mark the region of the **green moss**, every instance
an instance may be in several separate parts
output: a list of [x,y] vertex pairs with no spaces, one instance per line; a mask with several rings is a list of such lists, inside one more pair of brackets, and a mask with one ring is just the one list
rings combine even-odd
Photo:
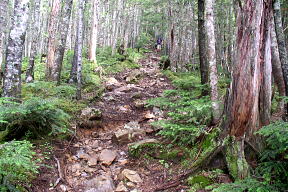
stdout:
[[238,179],[242,179],[249,175],[248,172],[249,166],[245,158],[244,151],[241,151],[240,145],[241,145],[240,141],[236,141],[235,138],[231,137],[228,139],[228,143],[226,146],[226,152],[225,156],[226,160],[230,175],[236,180]]
[[212,180],[207,177],[206,177],[202,175],[198,175],[190,177],[187,180],[188,184],[191,186],[195,189],[195,188],[198,189],[202,189],[209,185],[210,185],[214,182]]

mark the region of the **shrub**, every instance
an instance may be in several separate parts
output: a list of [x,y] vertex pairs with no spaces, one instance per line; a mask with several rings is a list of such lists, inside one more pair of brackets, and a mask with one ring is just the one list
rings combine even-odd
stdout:
[[16,189],[28,182],[31,181],[37,172],[39,160],[35,160],[35,152],[33,152],[33,148],[32,144],[28,141],[15,141],[7,142],[1,145],[0,146],[0,192],[11,191],[19,191]]
[[55,102],[51,100],[47,100],[40,98],[32,98],[22,103],[13,103],[1,105],[0,118],[0,137],[0,141],[4,139],[6,140],[17,139],[21,138],[25,136],[29,138],[37,138],[41,136],[49,135],[53,135],[61,133],[67,133],[68,131],[67,127],[69,118],[69,115],[60,109],[58,109]]

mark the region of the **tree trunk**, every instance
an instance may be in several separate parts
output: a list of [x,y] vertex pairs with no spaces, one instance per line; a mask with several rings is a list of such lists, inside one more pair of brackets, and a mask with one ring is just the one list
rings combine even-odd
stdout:
[[[206,54],[206,44],[205,21],[204,17],[205,9],[205,4],[204,0],[198,0],[198,29],[199,55],[200,68],[201,78],[201,84],[203,85],[208,84],[209,78],[208,70],[209,68],[207,61]],[[208,90],[207,89],[203,89],[202,91],[202,95],[205,96],[209,94]]]
[[[271,49],[272,55],[271,53],[272,59],[272,71],[275,82],[276,86],[277,84],[279,95],[281,96],[285,96],[285,83],[283,74],[281,66],[281,62],[279,57],[279,53],[277,39],[275,29],[274,21],[272,20],[271,39]],[[278,107],[279,112],[284,112],[284,102],[282,101],[280,101]]]
[[85,1],[83,0],[79,0],[78,9],[78,13],[77,32],[77,40],[75,43],[75,47],[77,47],[77,52],[74,53],[74,55],[76,55],[77,76],[77,92],[76,97],[79,101],[81,98],[81,94],[82,80],[82,53],[83,35],[83,10]]
[[32,25],[31,24],[32,37],[31,54],[30,53],[29,63],[27,68],[25,81],[28,83],[32,82],[34,79],[33,70],[34,72],[35,58],[37,54],[38,44],[38,43],[40,35],[39,30],[40,32],[40,5],[41,1],[39,0],[34,0],[34,13],[33,13],[31,21]]
[[66,44],[67,39],[68,29],[70,21],[71,12],[72,10],[73,0],[66,0],[63,5],[61,11],[61,17],[60,22],[58,26],[58,32],[60,32],[60,39],[58,42],[58,44],[55,53],[54,63],[55,67],[52,68],[52,72],[53,80],[57,80],[58,84],[60,84],[61,76],[62,65],[63,61]]
[[[280,6],[280,2],[279,0],[275,0],[274,5],[274,13],[275,29],[277,37],[278,47],[279,51],[279,55],[282,67],[283,74],[285,83],[286,96],[288,96],[288,55],[286,47],[285,39],[285,35],[284,35],[282,23]],[[288,114],[288,106],[286,103],[285,117],[287,120]]]
[[15,0],[13,22],[10,33],[9,38],[8,44],[6,52],[6,61],[4,77],[3,94],[4,97],[21,97],[21,66],[22,60],[23,48],[25,41],[25,35],[27,26],[29,7],[29,0]]
[[4,30],[7,26],[7,21],[6,14],[8,7],[8,0],[1,0],[0,3],[0,35],[0,86],[2,86],[3,73],[2,68],[3,57],[4,53],[3,54],[4,46],[5,34]]
[[56,38],[57,32],[57,22],[61,4],[61,1],[59,0],[54,0],[52,10],[50,16],[49,27],[48,32],[49,30],[48,49],[47,61],[46,66],[46,79],[51,81],[55,81],[54,75],[53,72],[56,71],[57,66],[56,66],[54,62],[56,49],[57,37]]
[[[225,118],[223,125],[223,132],[222,137],[231,136],[231,141],[227,146],[227,150],[226,157],[229,169],[233,174],[231,175],[235,178],[245,178],[248,174],[248,167],[245,159],[243,143],[252,136],[254,132],[258,130],[267,120],[263,112],[263,107],[270,108],[269,103],[259,104],[259,102],[263,102],[263,95],[271,95],[271,88],[266,89],[268,85],[264,76],[268,74],[271,67],[271,59],[269,55],[271,54],[270,46],[270,27],[269,23],[271,16],[272,4],[272,0],[265,1],[261,0],[245,0],[242,5],[239,6],[237,20],[237,30],[236,51],[234,61],[234,65],[232,81],[228,98],[226,103]],[[233,163],[229,163],[229,159],[233,159]]]
[[210,87],[211,91],[210,95],[212,103],[212,124],[216,124],[220,117],[220,110],[218,100],[218,87],[217,89],[218,81],[217,69],[216,60],[216,54],[215,45],[216,45],[214,25],[214,17],[213,8],[215,5],[214,0],[206,0],[205,8],[206,12],[206,31],[210,32],[206,34],[207,38],[207,54],[209,65],[209,69]]
[[92,25],[91,34],[89,43],[88,54],[88,59],[93,62],[95,63],[96,61],[96,52],[98,36],[98,32],[99,18],[99,0],[94,0],[93,3],[93,8]]

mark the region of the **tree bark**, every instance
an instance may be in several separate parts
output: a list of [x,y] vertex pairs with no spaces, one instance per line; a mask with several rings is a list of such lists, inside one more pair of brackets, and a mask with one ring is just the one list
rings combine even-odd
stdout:
[[99,0],[93,0],[93,11],[92,22],[92,26],[90,38],[88,52],[88,59],[93,62],[95,63],[96,61],[96,52],[98,36],[98,32],[99,18]]
[[83,10],[85,1],[83,0],[79,0],[78,8],[78,12],[77,31],[77,40],[75,43],[75,47],[77,47],[77,52],[73,53],[76,55],[76,59],[77,73],[77,92],[76,97],[79,101],[81,99],[81,95],[82,79],[82,53],[83,35]]
[[[275,82],[276,86],[277,84],[279,95],[281,96],[285,96],[286,91],[285,88],[285,83],[283,74],[281,66],[281,62],[280,60],[278,46],[276,34],[275,29],[274,21],[272,20],[271,39],[271,52],[272,60],[272,71]],[[278,107],[279,112],[284,112],[284,102],[282,101],[280,101]]]
[[[277,37],[278,47],[279,51],[279,55],[282,67],[282,70],[284,78],[286,91],[286,96],[288,96],[288,55],[286,47],[285,38],[285,36],[283,30],[281,15],[280,5],[280,1],[279,0],[275,0],[274,5],[274,13],[275,29]],[[286,103],[285,117],[287,120],[288,114],[288,106]]]
[[6,52],[6,62],[4,75],[3,96],[6,97],[21,97],[21,72],[22,60],[23,48],[25,41],[25,35],[27,26],[29,7],[29,0],[15,0],[13,22],[9,36],[8,46]]
[[34,13],[33,13],[31,21],[32,25],[31,24],[32,30],[31,28],[32,34],[32,39],[31,52],[29,60],[29,63],[27,68],[25,81],[28,83],[32,82],[34,79],[33,70],[34,72],[35,58],[37,54],[38,44],[38,43],[40,35],[39,30],[40,32],[40,5],[41,1],[39,0],[34,0]]
[[48,49],[47,61],[46,66],[46,79],[51,81],[55,81],[56,80],[54,77],[53,73],[56,69],[57,67],[54,62],[55,58],[56,45],[57,41],[57,36],[56,38],[57,33],[57,29],[59,10],[60,12],[61,1],[59,0],[54,0],[52,10],[50,16],[49,27],[48,32],[49,30]]
[[7,26],[7,21],[6,14],[8,6],[8,0],[1,0],[0,5],[0,37],[0,86],[2,86],[3,73],[2,68],[3,57],[4,53],[3,53],[4,48],[4,44],[5,34],[4,30]]
[[220,111],[218,99],[218,87],[217,89],[218,81],[217,69],[216,60],[216,52],[215,47],[216,43],[215,36],[214,21],[214,17],[213,8],[215,3],[214,0],[206,0],[205,8],[206,16],[206,31],[210,32],[206,34],[207,36],[207,56],[209,64],[209,68],[210,88],[211,90],[210,95],[212,103],[212,124],[216,124],[220,117]]
[[62,65],[63,61],[66,44],[68,31],[70,20],[73,3],[73,0],[66,0],[63,3],[61,11],[61,17],[60,22],[58,26],[58,32],[60,32],[60,38],[58,41],[58,42],[55,53],[54,63],[55,67],[52,68],[52,72],[53,80],[56,80],[60,85],[61,75]]
[[[199,51],[199,58],[200,66],[201,80],[201,84],[204,85],[208,84],[209,80],[209,73],[208,75],[209,67],[207,62],[206,53],[206,42],[205,23],[205,4],[204,0],[198,0],[198,33]],[[207,89],[203,89],[202,92],[202,96],[205,96],[209,94],[208,90]]]
[[[271,53],[270,46],[270,27],[269,23],[272,12],[272,0],[265,1],[261,0],[245,0],[241,5],[239,3],[237,19],[237,35],[232,82],[230,86],[230,90],[225,108],[225,118],[222,126],[223,130],[222,137],[230,136],[232,140],[227,146],[227,157],[228,167],[233,174],[234,178],[245,178],[248,174],[248,169],[244,154],[243,141],[252,137],[253,133],[259,129],[263,124],[262,117],[266,120],[261,111],[263,107],[269,107],[269,103],[259,105],[259,101],[263,98],[261,95],[271,95],[271,88],[267,89],[267,82],[263,78],[269,71],[271,68],[271,60],[269,56]],[[233,161],[233,163],[229,163],[229,150],[230,152],[230,157]]]

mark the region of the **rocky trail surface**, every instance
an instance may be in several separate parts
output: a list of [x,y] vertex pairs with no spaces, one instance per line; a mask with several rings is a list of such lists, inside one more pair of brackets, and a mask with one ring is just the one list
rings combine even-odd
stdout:
[[[162,75],[158,67],[159,58],[153,53],[148,53],[145,58],[139,61],[140,69],[130,69],[112,76],[108,78],[105,84],[106,90],[101,100],[92,104],[87,108],[83,110],[76,131],[74,138],[68,143],[60,143],[56,144],[54,159],[50,159],[50,163],[54,169],[42,168],[40,176],[35,182],[34,191],[102,192],[124,192],[128,191],[139,192],[151,192],[155,191],[157,185],[167,181],[168,177],[168,169],[163,166],[158,160],[151,161],[129,157],[128,146],[146,143],[156,143],[160,142],[155,135],[157,131],[148,123],[163,118],[163,112],[157,108],[145,108],[144,106],[147,99],[160,96],[164,90],[173,88],[168,79]],[[165,191],[186,191],[179,185],[172,189]]]

